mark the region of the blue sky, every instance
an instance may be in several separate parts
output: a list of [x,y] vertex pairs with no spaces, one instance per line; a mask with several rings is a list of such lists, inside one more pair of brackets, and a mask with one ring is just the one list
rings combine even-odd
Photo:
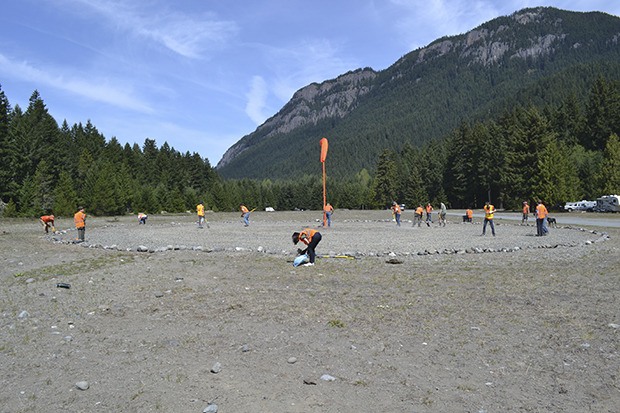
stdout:
[[0,85],[12,106],[19,105],[25,110],[32,92],[38,90],[50,113],[60,123],[66,119],[70,125],[90,120],[106,138],[116,137],[121,143],[142,144],[146,138],[155,139],[159,147],[165,142],[181,152],[198,152],[215,166],[229,147],[277,112],[298,89],[313,82],[320,82],[361,67],[383,70],[403,55],[442,36],[464,33],[497,16],[508,15],[524,7],[551,6],[573,11],[601,11],[620,16],[620,0],[555,0],[551,1],[483,0],[185,0],[6,0],[0,13]]

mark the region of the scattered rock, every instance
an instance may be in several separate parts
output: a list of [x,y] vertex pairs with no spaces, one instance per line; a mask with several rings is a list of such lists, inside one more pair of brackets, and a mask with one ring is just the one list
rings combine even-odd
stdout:
[[77,381],[79,382],[75,383],[76,388],[80,389],[78,390],[84,390],[82,391],[89,389],[89,383],[86,381]]
[[218,412],[218,408],[217,404],[211,403],[203,410],[203,413],[216,413]]
[[336,378],[328,374],[325,374],[321,376],[320,379],[324,381],[335,381],[336,379]]
[[212,366],[212,367],[210,371],[211,373],[216,374],[220,373],[222,369],[222,367],[221,363],[217,362]]
[[297,358],[295,357],[292,357],[288,358],[287,362],[290,364],[295,364],[297,362]]

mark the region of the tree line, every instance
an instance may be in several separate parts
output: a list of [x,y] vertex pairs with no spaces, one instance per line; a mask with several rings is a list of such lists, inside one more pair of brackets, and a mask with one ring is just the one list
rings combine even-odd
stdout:
[[[447,136],[418,147],[407,144],[399,151],[387,148],[380,155],[373,170],[362,169],[354,175],[337,179],[327,176],[328,200],[338,209],[386,208],[393,200],[410,205],[444,202],[451,208],[479,207],[488,199],[501,208],[518,209],[523,200],[542,199],[549,206],[572,200],[593,199],[602,195],[620,192],[620,85],[600,78],[593,84],[588,98],[580,100],[574,95],[555,107],[522,106],[505,113],[496,120],[464,122]],[[277,210],[322,209],[322,185],[317,143],[317,173],[284,180],[222,179],[208,161],[197,153],[180,153],[165,142],[159,147],[154,139],[146,139],[142,145],[120,144],[116,138],[106,139],[90,121],[69,126],[66,121],[59,125],[49,113],[39,93],[34,91],[24,112],[17,104],[13,109],[0,87],[0,199],[4,205],[3,216],[33,217],[52,212],[59,216],[71,216],[80,204],[93,215],[114,215],[142,212],[153,213],[194,211],[197,204],[203,201],[213,211],[235,211],[241,203],[260,209],[271,206]]]

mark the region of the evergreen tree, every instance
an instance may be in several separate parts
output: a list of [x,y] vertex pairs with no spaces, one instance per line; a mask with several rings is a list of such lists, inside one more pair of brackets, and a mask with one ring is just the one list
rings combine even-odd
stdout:
[[617,134],[612,134],[609,138],[605,147],[599,178],[601,193],[605,195],[616,194],[620,194],[620,141]]
[[392,204],[392,201],[396,201],[397,189],[396,185],[397,179],[397,170],[395,158],[396,156],[394,152],[386,148],[382,153],[379,158],[377,165],[377,171],[373,185],[374,201],[376,206],[383,208]]
[[73,180],[68,172],[64,171],[61,171],[57,185],[54,191],[54,198],[53,211],[56,216],[63,216],[70,217],[75,211],[78,205],[78,201],[77,194],[75,190]]
[[14,140],[10,133],[11,110],[9,102],[0,86],[0,176],[0,200],[5,200],[7,201],[15,196],[18,187],[15,176],[17,157],[17,151]]

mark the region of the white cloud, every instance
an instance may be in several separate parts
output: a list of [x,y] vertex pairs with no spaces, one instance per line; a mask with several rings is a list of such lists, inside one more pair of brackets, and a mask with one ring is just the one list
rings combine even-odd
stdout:
[[13,78],[31,82],[35,85],[43,85],[54,88],[95,101],[105,103],[110,105],[143,113],[152,113],[153,109],[146,103],[132,96],[130,87],[126,87],[121,89],[116,85],[111,85],[109,81],[105,79],[91,79],[87,80],[74,77],[67,78],[65,75],[46,72],[30,65],[26,62],[20,62],[12,61],[0,53],[0,73]]
[[253,76],[250,91],[246,94],[247,101],[245,111],[255,124],[259,125],[264,122],[267,117],[264,113],[268,94],[267,85],[264,79],[260,76]]
[[[162,45],[175,53],[188,58],[197,58],[202,57],[205,51],[214,49],[223,45],[239,31],[236,22],[220,20],[210,13],[203,13],[195,15],[162,9],[162,7],[148,2],[132,2],[128,3],[111,0],[63,0],[86,6],[113,23],[118,28],[138,36],[150,39]],[[144,6],[141,10],[138,6]]]

